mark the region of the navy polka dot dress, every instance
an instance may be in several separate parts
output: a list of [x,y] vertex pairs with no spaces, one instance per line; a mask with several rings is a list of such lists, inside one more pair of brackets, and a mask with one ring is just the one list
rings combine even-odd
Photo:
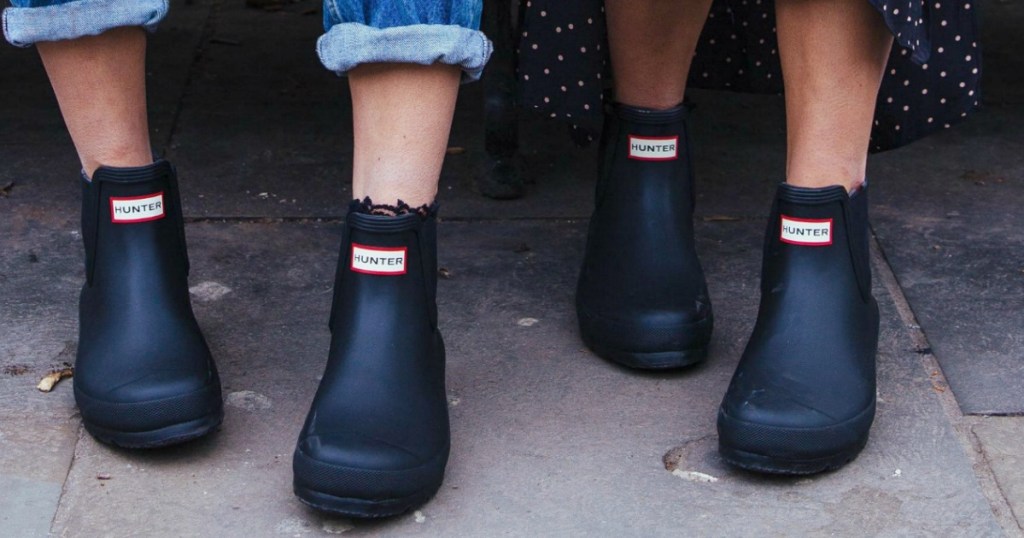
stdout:
[[[950,127],[978,107],[981,57],[973,0],[866,0],[879,10],[895,40],[878,98],[871,144],[872,151],[881,151],[901,146],[935,131]],[[524,0],[519,51],[520,103],[571,123],[580,139],[593,138],[600,129],[604,83],[608,78],[606,34],[602,0]],[[774,3],[770,0],[714,0],[690,71],[690,87],[766,93],[781,93],[782,81],[775,30]]]

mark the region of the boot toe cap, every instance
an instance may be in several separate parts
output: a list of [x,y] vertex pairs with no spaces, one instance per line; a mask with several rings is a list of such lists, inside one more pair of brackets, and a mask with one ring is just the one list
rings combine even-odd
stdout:
[[643,363],[652,362],[645,359],[645,355],[656,363],[658,354],[669,354],[682,355],[674,366],[682,366],[703,359],[713,331],[713,317],[709,308],[681,311],[663,310],[633,311],[616,315],[578,303],[577,311],[581,337],[590,348],[602,356],[623,363],[622,357],[634,357],[639,364],[626,364],[641,367]]
[[335,497],[370,500],[391,500],[421,494],[425,491],[433,492],[440,486],[448,456],[448,446],[428,456],[419,455],[410,450],[388,442],[352,433],[341,434],[313,435],[302,438],[297,445],[293,460],[294,479],[297,486]]
[[[717,425],[721,450],[727,459],[744,467],[771,472],[814,472],[837,467],[834,462],[840,460],[844,463],[853,457],[866,443],[875,410],[874,402],[864,409],[842,416],[835,416],[793,401],[784,401],[771,407],[759,406],[731,406],[723,404],[719,411]],[[746,466],[743,460],[760,462]]]
[[146,432],[215,415],[221,412],[222,406],[220,383],[214,371],[206,376],[182,375],[171,372],[149,374],[113,387],[104,387],[95,383],[75,383],[75,398],[84,421],[89,425],[120,432]]

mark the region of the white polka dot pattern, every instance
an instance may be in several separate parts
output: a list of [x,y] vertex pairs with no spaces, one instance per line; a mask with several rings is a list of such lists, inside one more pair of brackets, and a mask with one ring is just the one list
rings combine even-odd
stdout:
[[[981,57],[974,6],[965,0],[866,0],[878,9],[896,42],[887,67],[879,96],[871,143],[872,151],[892,149],[959,122],[980,105],[980,79]],[[553,118],[560,118],[572,124],[576,140],[592,139],[599,130],[607,70],[605,25],[602,0],[526,0],[519,49],[520,102],[525,106],[536,108]],[[781,93],[782,83],[775,32],[774,5],[771,0],[715,0],[708,18],[691,68],[689,84],[694,87],[766,93]]]

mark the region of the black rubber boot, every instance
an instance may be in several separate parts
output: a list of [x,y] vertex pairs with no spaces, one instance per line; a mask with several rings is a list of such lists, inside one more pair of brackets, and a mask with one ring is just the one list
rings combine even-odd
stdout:
[[730,463],[754,471],[785,474],[809,474],[838,468],[856,457],[866,444],[876,405],[875,363],[879,325],[878,307],[871,293],[866,186],[849,196],[841,186],[814,189],[780,185],[769,222],[764,249],[760,309],[754,330],[719,410],[718,425],[721,456]]
[[221,423],[223,415],[220,383],[215,366],[192,311],[187,281],[188,263],[176,177],[171,164],[159,160],[150,166],[131,168],[99,168],[90,182],[83,180],[82,236],[85,244],[87,280],[80,298],[80,329],[74,381],[75,396],[86,430],[100,441],[128,448],[151,448],[179,443],[207,434]]
[[332,338],[327,367],[298,440],[293,462],[295,495],[314,508],[355,517],[372,518],[400,514],[427,501],[440,488],[449,452],[450,437],[445,381],[445,351],[437,323],[436,294],[436,218],[417,215],[379,216],[350,211],[344,228],[330,324]]
[[607,115],[600,152],[600,171],[596,191],[596,206],[590,221],[588,238],[576,296],[576,306],[581,336],[586,345],[600,357],[634,368],[662,369],[686,366],[705,358],[714,320],[704,274],[696,254],[693,227],[694,189],[687,128],[688,110],[683,106],[664,111],[653,111],[615,104]]

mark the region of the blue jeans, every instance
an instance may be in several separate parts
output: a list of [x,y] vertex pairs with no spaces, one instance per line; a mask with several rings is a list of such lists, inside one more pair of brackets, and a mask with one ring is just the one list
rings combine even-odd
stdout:
[[[492,44],[479,30],[482,0],[323,0],[325,34],[317,42],[318,55],[326,68],[343,75],[355,66],[365,63],[394,62],[425,64],[443,63],[462,67],[465,82],[478,79],[492,51]],[[13,7],[3,11],[3,32],[8,41],[17,46],[29,46],[40,41],[67,40],[89,35],[97,35],[115,27],[140,26],[152,32],[167,13],[170,0],[11,0]]]

